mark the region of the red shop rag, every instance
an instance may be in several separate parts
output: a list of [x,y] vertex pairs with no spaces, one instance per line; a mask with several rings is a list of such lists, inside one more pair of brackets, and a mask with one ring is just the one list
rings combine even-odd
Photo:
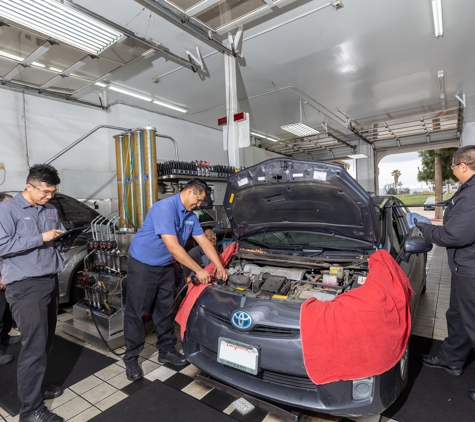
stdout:
[[[175,318],[175,320],[180,326],[181,337],[183,340],[186,329],[186,324],[190,313],[196,301],[201,294],[210,284],[205,285],[200,283],[195,286],[191,283],[189,283],[186,295],[182,302]],[[231,243],[220,255],[220,260],[225,268],[234,254],[237,253],[237,243]],[[215,272],[215,265],[211,263],[203,269],[207,271],[213,276]]]
[[394,366],[403,356],[411,330],[410,297],[414,294],[407,276],[387,251],[378,249],[369,259],[369,270],[365,284],[358,288],[342,294],[330,301],[320,301],[315,298],[308,299],[301,307],[300,320],[302,346],[304,362],[308,376],[316,384],[324,384],[341,380],[353,380],[382,374]]

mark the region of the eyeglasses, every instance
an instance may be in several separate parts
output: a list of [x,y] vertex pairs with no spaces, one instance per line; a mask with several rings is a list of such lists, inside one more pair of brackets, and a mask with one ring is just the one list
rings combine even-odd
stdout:
[[198,204],[201,204],[205,199],[205,197],[204,197],[200,199],[198,195],[198,194],[193,193],[193,194],[196,198],[198,202]]
[[456,167],[460,165],[461,164],[463,163],[456,163],[458,164],[451,165],[451,170],[453,171],[455,168]]
[[205,233],[205,236],[209,238],[215,238],[217,237],[215,233]]
[[32,186],[37,190],[47,196],[49,195],[54,196],[57,192],[56,188],[54,191],[52,191],[44,190],[40,189],[31,183],[28,183]]

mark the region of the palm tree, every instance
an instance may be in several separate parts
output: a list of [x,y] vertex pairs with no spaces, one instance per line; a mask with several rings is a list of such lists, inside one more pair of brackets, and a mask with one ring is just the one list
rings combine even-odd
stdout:
[[400,170],[396,169],[391,172],[391,176],[393,176],[394,180],[394,184],[396,192],[397,195],[397,189],[399,177],[401,176],[402,172]]

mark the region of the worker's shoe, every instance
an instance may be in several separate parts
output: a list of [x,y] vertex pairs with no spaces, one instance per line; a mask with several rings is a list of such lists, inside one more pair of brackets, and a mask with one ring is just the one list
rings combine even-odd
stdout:
[[450,365],[445,362],[437,356],[421,355],[421,360],[424,366],[431,368],[442,369],[448,373],[455,376],[460,376],[463,372],[463,368],[459,368]]
[[159,352],[158,362],[163,363],[167,363],[172,364],[178,366],[183,366],[187,364],[188,362],[185,356],[181,354],[175,350],[172,350],[168,352]]
[[0,365],[4,365],[9,363],[13,361],[14,359],[12,355],[6,354],[4,354],[0,349]]
[[21,338],[20,336],[13,336],[7,335],[1,339],[1,344],[5,345],[9,344],[13,344],[19,342]]
[[470,389],[468,393],[470,400],[471,398],[474,402],[475,400],[475,389]]
[[48,386],[44,387],[43,394],[43,398],[44,400],[48,400],[53,399],[59,397],[63,394],[64,390],[60,386],[46,385]]
[[139,380],[143,378],[143,373],[139,365],[137,360],[134,360],[130,362],[124,362],[126,367],[126,373],[127,379],[131,381],[135,381]]
[[64,422],[64,419],[58,415],[50,411],[45,407],[41,410],[38,410],[26,417],[20,417],[19,421],[22,422]]

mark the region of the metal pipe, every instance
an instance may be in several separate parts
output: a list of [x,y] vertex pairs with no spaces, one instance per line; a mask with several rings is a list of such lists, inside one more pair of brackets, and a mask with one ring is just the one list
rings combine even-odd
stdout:
[[130,129],[129,128],[107,125],[99,125],[84,135],[54,156],[45,162],[44,164],[49,164],[51,163],[68,151],[88,137],[99,129],[104,128],[118,130],[127,131]]
[[175,152],[176,160],[179,161],[179,156],[177,143],[174,138],[171,137],[171,136],[159,134],[156,133],[155,136],[158,137],[170,139],[175,145]]
[[141,130],[137,129],[132,132],[131,135],[134,158],[133,178],[135,205],[135,218],[134,223],[138,229],[142,226],[145,215],[145,202],[144,169],[144,155],[143,134]]

